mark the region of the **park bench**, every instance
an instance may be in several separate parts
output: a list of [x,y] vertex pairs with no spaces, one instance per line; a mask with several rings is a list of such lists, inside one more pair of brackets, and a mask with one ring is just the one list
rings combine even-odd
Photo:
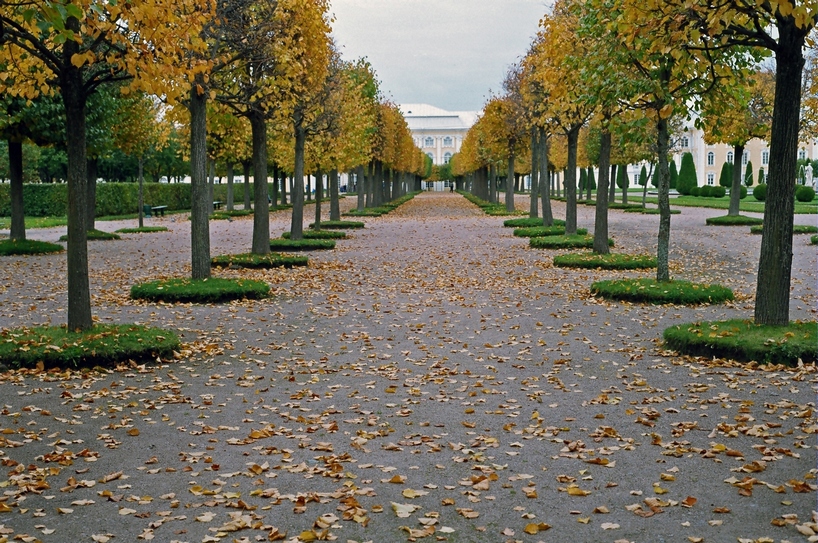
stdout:
[[218,210],[219,208],[220,210],[223,203],[224,202],[218,201],[214,201],[213,204],[214,209]]
[[149,205],[145,204],[147,205],[143,205],[143,215],[147,217],[158,215],[164,216],[165,210],[166,212],[167,207],[166,205],[154,206]]

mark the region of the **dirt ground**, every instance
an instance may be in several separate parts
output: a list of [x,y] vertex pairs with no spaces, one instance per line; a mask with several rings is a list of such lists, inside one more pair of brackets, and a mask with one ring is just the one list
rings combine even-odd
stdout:
[[[659,344],[662,330],[677,323],[751,316],[760,239],[744,227],[706,227],[703,219],[725,212],[688,207],[672,217],[671,274],[676,278],[725,284],[739,294],[736,303],[702,307],[648,306],[604,302],[589,296],[589,285],[597,279],[651,274],[554,269],[552,251],[537,251],[456,193],[424,193],[387,216],[369,220],[333,251],[312,254],[309,268],[266,271],[218,270],[216,275],[264,278],[274,289],[269,299],[218,305],[137,304],[127,297],[134,282],[189,273],[189,222],[184,214],[148,219],[146,224],[168,226],[167,233],[126,235],[118,242],[89,242],[93,312],[100,321],[155,325],[178,331],[186,345],[177,359],[101,373],[3,374],[0,378],[0,463],[0,541],[205,541],[477,542],[602,541],[664,542],[807,541],[816,516],[816,373],[810,368],[786,370],[672,356]],[[65,255],[4,258],[0,274],[0,328],[65,322]],[[816,320],[818,252],[805,235],[794,238],[791,319]],[[655,253],[658,216],[610,212],[610,231],[619,252]],[[252,219],[210,222],[212,255],[248,251],[251,239]],[[288,213],[271,214],[271,236],[289,229]],[[29,238],[56,241],[65,228],[29,231]],[[579,206],[579,226],[592,228],[594,208]],[[135,221],[98,222],[104,231],[134,225]],[[795,217],[798,224],[816,224],[812,215]],[[518,195],[517,208],[528,209],[528,197]],[[554,203],[555,216],[564,217],[563,204]]]

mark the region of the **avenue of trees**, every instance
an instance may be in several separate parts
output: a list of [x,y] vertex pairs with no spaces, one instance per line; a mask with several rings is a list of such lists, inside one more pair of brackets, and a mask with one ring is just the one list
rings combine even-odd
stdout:
[[[124,3],[87,0],[0,0],[0,138],[6,141],[12,205],[12,239],[25,239],[22,199],[23,179],[34,177],[24,161],[32,158],[31,144],[62,159],[64,171],[56,174],[68,183],[68,329],[85,330],[92,326],[86,231],[93,228],[96,179],[101,165],[130,162],[134,178],[191,177],[192,278],[209,278],[211,263],[208,220],[213,206],[207,178],[218,163],[229,181],[228,209],[232,209],[233,169],[241,168],[246,182],[253,175],[255,195],[252,253],[270,253],[268,201],[286,203],[285,179],[289,178],[293,209],[291,238],[301,238],[306,174],[316,175],[316,198],[321,198],[324,173],[329,178],[330,218],[338,220],[338,172],[350,172],[357,181],[359,208],[377,205],[417,188],[429,164],[414,143],[398,108],[383,98],[374,70],[365,60],[343,61],[330,35],[329,3],[325,0],[148,0]],[[244,205],[249,208],[249,195],[245,189]]]
[[[506,195],[513,194],[515,176],[530,172],[532,191],[531,217],[536,217],[541,204],[544,225],[551,225],[550,196],[563,185],[566,202],[566,234],[576,234],[577,169],[589,166],[598,167],[594,251],[607,253],[607,210],[617,187],[627,190],[627,178],[616,175],[628,164],[648,162],[657,166],[648,176],[658,189],[660,222],[657,243],[657,281],[670,281],[668,259],[670,232],[669,190],[674,136],[685,121],[692,121],[704,129],[708,142],[733,146],[734,163],[740,163],[745,144],[752,138],[766,138],[770,144],[767,195],[756,292],[755,323],[780,326],[789,322],[789,295],[791,275],[794,197],[799,137],[806,141],[816,136],[815,68],[806,53],[818,16],[818,0],[763,2],[692,0],[667,0],[647,3],[636,0],[559,0],[541,22],[541,29],[522,61],[508,70],[502,93],[491,98],[452,162],[451,171],[459,186],[487,200],[497,202],[497,177],[505,178]],[[731,203],[729,213],[736,216],[742,182],[740,167],[730,170]],[[554,179],[562,171],[562,184]],[[514,203],[506,197],[509,211]]]

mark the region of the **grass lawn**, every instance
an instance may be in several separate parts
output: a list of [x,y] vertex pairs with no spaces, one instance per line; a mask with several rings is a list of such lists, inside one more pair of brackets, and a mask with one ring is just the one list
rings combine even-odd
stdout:
[[114,232],[119,233],[132,234],[135,233],[150,233],[163,232],[168,231],[168,227],[158,226],[142,226],[144,227],[125,228],[119,229]]
[[272,253],[264,255],[260,255],[249,253],[244,254],[226,255],[215,256],[211,260],[211,266],[216,267],[229,267],[254,268],[265,269],[281,267],[290,268],[297,266],[308,266],[308,257],[304,256],[284,255],[277,253]]
[[187,303],[213,303],[224,302],[239,299],[257,299],[266,297],[269,292],[269,286],[266,282],[246,279],[229,279],[212,277],[207,279],[176,278],[143,283],[131,286],[130,296],[135,299],[142,299],[154,302]]
[[616,270],[647,269],[656,267],[656,258],[649,255],[634,255],[619,253],[600,254],[590,253],[579,253],[554,256],[553,262],[556,267]]
[[[578,248],[593,248],[593,236],[587,235],[559,235],[555,236],[535,237],[529,238],[529,247],[537,249],[555,249]],[[614,246],[614,241],[610,238],[608,241],[610,247]]]
[[47,242],[32,240],[14,241],[16,240],[2,240],[0,243],[0,256],[40,254],[55,253],[64,251],[63,246]]
[[[679,196],[670,198],[670,202],[672,206],[699,207],[729,210],[729,197],[718,198],[706,197]],[[751,195],[740,201],[740,211],[747,212],[763,213],[765,204],[756,200]],[[795,202],[795,214],[814,214],[818,213],[818,200],[809,203]],[[658,198],[649,196],[646,200],[647,203],[658,204]]]
[[667,304],[690,305],[720,303],[726,301],[733,300],[734,296],[731,290],[720,285],[702,284],[674,280],[666,282],[658,282],[654,279],[623,279],[617,280],[598,281],[592,284],[590,293],[609,299],[656,304]]

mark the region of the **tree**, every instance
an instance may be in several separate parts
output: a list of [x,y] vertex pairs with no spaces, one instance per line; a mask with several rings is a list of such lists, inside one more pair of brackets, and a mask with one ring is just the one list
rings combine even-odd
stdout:
[[647,169],[645,165],[642,165],[639,175],[638,183],[640,187],[645,187],[648,181],[648,176]]
[[[627,173],[627,165],[622,165],[617,168],[617,177],[616,184],[622,191],[622,203],[627,205],[628,201],[627,197],[630,181],[629,177]],[[640,176],[641,179],[641,173]]]
[[752,161],[748,161],[745,172],[744,182],[745,186],[749,187],[753,185],[753,166]]
[[682,195],[689,195],[692,188],[698,186],[698,181],[693,156],[690,152],[683,153],[677,184],[677,191]]

